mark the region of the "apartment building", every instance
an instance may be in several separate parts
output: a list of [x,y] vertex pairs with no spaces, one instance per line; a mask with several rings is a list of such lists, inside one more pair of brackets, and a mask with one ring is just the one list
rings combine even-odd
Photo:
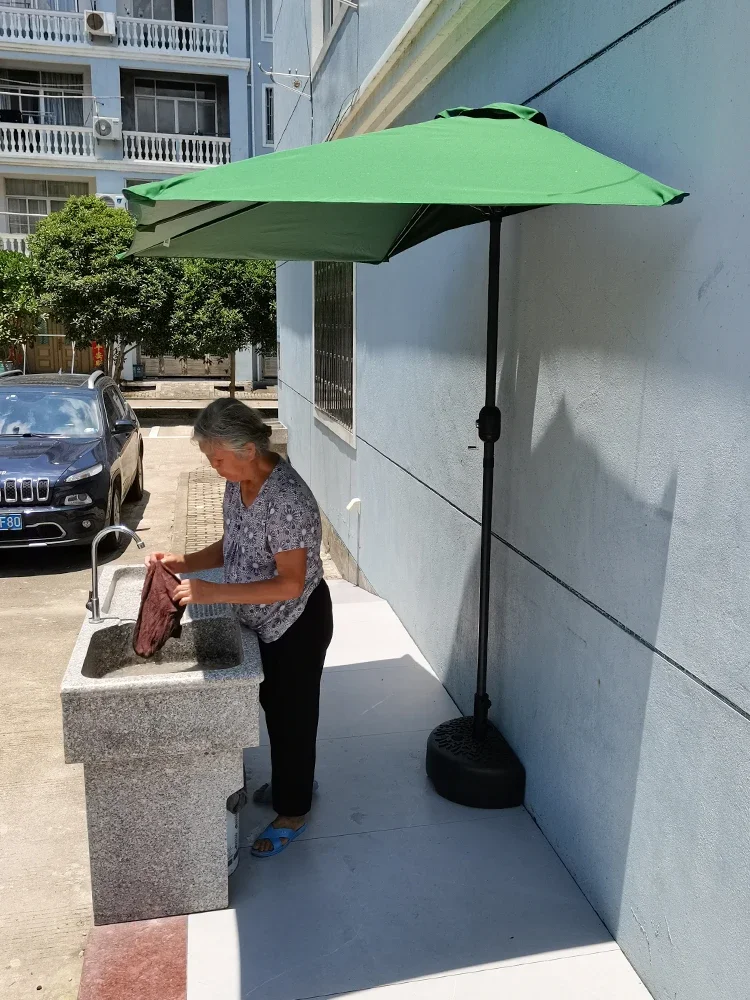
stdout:
[[[123,205],[122,188],[260,154],[273,149],[273,84],[264,70],[272,64],[273,0],[0,0],[0,248],[24,252],[27,237],[45,215],[60,209],[70,195],[96,194],[114,206]],[[46,345],[45,363],[54,371],[66,361],[63,337]]]

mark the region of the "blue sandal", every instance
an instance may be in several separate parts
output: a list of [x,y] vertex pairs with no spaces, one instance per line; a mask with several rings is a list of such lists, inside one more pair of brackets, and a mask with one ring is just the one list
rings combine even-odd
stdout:
[[[305,832],[307,828],[305,823],[297,830],[293,830],[286,828],[276,828],[270,823],[266,828],[255,840],[269,840],[272,844],[272,851],[259,851],[251,847],[251,853],[253,857],[260,858],[269,858],[277,855],[284,851],[295,839]],[[286,839],[286,843],[281,843],[282,839]]]

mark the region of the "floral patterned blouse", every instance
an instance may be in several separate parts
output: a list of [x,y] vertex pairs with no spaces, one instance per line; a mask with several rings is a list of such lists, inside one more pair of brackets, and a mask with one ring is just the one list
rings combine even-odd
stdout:
[[322,531],[318,505],[310,489],[288,462],[280,459],[249,508],[242,502],[240,483],[227,482],[223,505],[224,529],[224,570],[226,583],[245,583],[269,580],[277,575],[275,553],[305,548],[307,555],[305,586],[301,597],[268,605],[231,605],[241,622],[255,630],[262,641],[268,643],[279,639],[302,613],[310,596],[323,578],[323,570],[320,552]]

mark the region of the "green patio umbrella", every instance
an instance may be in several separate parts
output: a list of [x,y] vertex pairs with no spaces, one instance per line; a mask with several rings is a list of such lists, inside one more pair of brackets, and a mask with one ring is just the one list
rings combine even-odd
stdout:
[[427,770],[440,794],[473,806],[504,807],[523,802],[525,778],[523,767],[500,733],[488,721],[489,700],[486,690],[494,452],[502,421],[496,403],[500,230],[503,217],[547,205],[656,206],[679,203],[687,195],[550,129],[540,111],[517,105],[495,104],[479,109],[452,108],[430,121],[263,156],[129,189],[124,191],[138,224],[130,254],[159,257],[197,257],[356,262],[378,264],[444,231],[482,222],[490,222],[485,404],[476,423],[484,448],[477,680],[473,718],[453,720],[438,727],[428,741]]

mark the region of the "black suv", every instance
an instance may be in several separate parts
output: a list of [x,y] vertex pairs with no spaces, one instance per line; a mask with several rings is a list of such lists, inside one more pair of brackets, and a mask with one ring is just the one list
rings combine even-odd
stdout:
[[[143,493],[143,442],[137,418],[114,381],[99,370],[91,375],[26,375],[16,372],[0,373],[0,548],[53,546],[89,543],[102,527],[120,522],[122,500],[139,500]],[[118,537],[115,532],[105,540],[116,546]]]

